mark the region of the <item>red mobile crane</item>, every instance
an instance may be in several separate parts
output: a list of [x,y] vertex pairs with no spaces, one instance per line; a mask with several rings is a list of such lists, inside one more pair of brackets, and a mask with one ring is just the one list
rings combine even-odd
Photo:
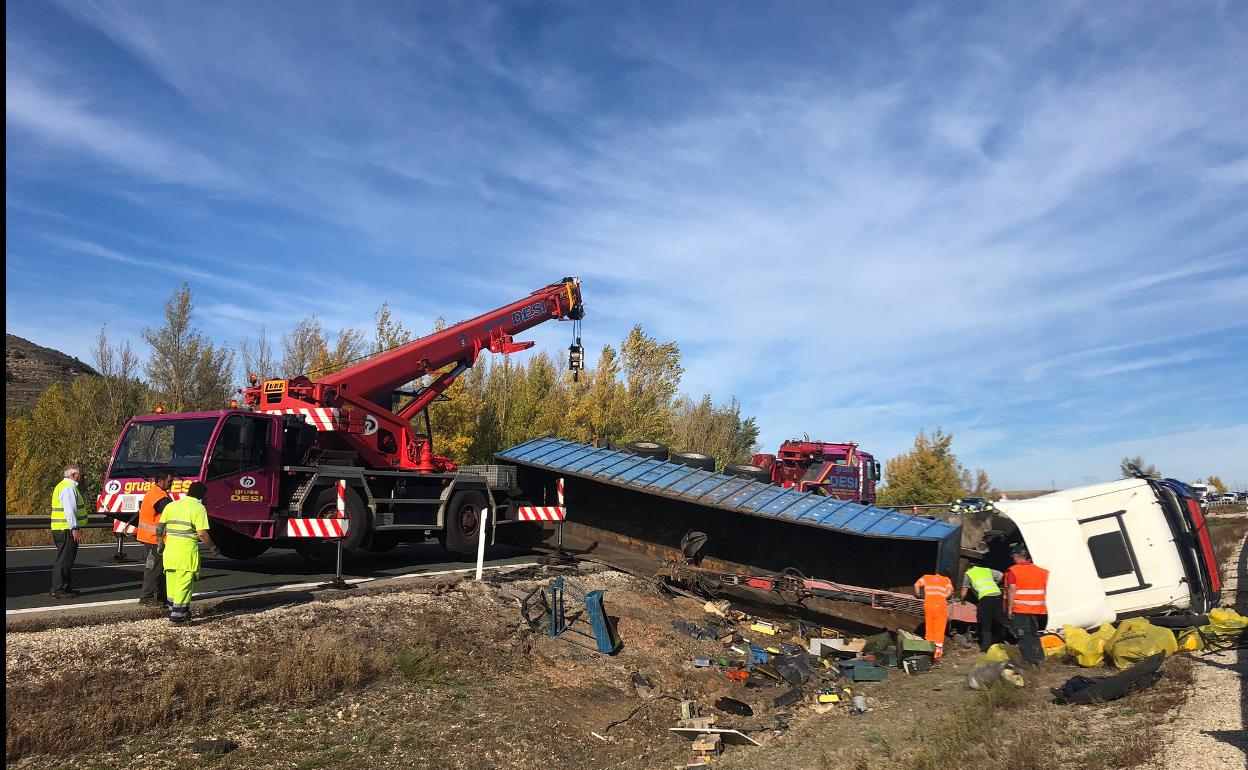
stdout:
[[[515,342],[513,336],[551,319],[579,322],[584,313],[578,279],[565,278],[508,305],[385,352],[315,380],[307,376],[260,381],[253,375],[239,408],[208,412],[148,415],[131,419],[125,426],[114,449],[96,509],[119,518],[134,513],[157,471],[173,472],[175,495],[197,479],[208,484],[207,506],[213,538],[223,556],[248,559],[275,545],[298,547],[303,541],[284,541],[285,519],[336,516],[336,483],[345,479],[349,535],[343,547],[385,551],[403,540],[420,540],[435,532],[447,549],[468,555],[474,551],[483,509],[488,505],[498,518],[516,487],[513,467],[481,466],[459,469],[451,460],[434,453],[428,407],[485,351],[506,354],[530,348],[534,342]],[[579,334],[569,349],[569,367],[575,375],[584,364]],[[427,385],[408,391],[403,385],[432,376]],[[412,423],[423,414],[423,434]]]

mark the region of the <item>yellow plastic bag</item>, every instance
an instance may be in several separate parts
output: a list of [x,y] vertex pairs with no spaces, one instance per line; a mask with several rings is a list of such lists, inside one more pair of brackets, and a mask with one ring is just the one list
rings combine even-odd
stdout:
[[1206,636],[1215,639],[1219,638],[1223,639],[1236,636],[1248,627],[1248,619],[1232,609],[1226,608],[1216,608],[1208,613],[1210,623],[1200,628]]
[[1179,634],[1178,641],[1178,646],[1180,650],[1187,651],[1199,651],[1205,649],[1205,642],[1198,628],[1193,627],[1184,630]]
[[1090,633],[1083,629],[1069,625],[1063,626],[1063,634],[1068,652],[1081,667],[1094,667],[1103,665],[1107,647],[1115,632],[1114,627],[1108,623],[1103,623],[1097,631]]
[[1067,646],[1060,636],[1053,634],[1046,634],[1040,638],[1042,648],[1046,658],[1055,658],[1059,659],[1064,658],[1067,654]]
[[990,646],[988,650],[980,656],[975,665],[1010,662],[1021,663],[1022,659],[1021,654],[1016,645],[1009,645],[1002,643],[997,643]]
[[1121,622],[1107,648],[1114,664],[1120,670],[1129,668],[1140,660],[1162,652],[1168,657],[1177,651],[1178,645],[1172,630],[1155,626],[1144,618],[1131,618]]

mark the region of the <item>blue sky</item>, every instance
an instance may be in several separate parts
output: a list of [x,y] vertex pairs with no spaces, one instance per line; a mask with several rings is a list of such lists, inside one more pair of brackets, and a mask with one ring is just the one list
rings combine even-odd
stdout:
[[[1140,453],[1169,474],[1248,484],[1248,15],[1244,2],[1158,4],[1050,3],[919,4],[885,3],[135,3],[15,0],[6,4],[6,330],[86,359],[96,329],[135,340],[179,282],[191,281],[207,333],[232,345],[265,325],[278,336],[304,315],[367,329],[382,299],[412,328],[471,316],[570,273],[584,279],[587,345],[615,343],[634,322],[685,351],[685,391],[740,398],[770,446],[791,435],[857,440],[884,458],[904,450],[920,427],[944,426],[961,457],[1009,489],[1115,478],[1121,457]],[[532,336],[551,350],[567,347],[568,326],[547,324]]]

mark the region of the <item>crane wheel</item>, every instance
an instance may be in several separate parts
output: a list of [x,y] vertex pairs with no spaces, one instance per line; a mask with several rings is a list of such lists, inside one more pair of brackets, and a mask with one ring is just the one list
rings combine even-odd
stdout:
[[[345,496],[346,514],[350,522],[348,536],[343,543],[344,554],[361,547],[369,530],[368,512],[357,492],[348,485]],[[337,514],[337,490],[335,485],[321,487],[314,495],[309,495],[303,507],[303,517],[308,518],[335,518]],[[331,563],[336,559],[337,541],[326,540],[305,539],[296,541],[295,549],[301,554],[314,561]]]
[[253,558],[262,554],[270,547],[271,541],[253,539],[239,533],[224,526],[216,524],[214,520],[210,519],[209,524],[210,534],[219,553],[226,558],[240,560]]
[[627,451],[644,457],[666,461],[669,456],[669,452],[668,447],[664,444],[656,442],[644,441],[631,442],[626,445]]
[[679,464],[703,470],[711,471],[715,471],[715,458],[707,454],[695,452],[672,452],[670,455],[670,461]]
[[446,508],[445,525],[439,537],[444,548],[450,552],[465,556],[475,556],[484,510],[487,504],[485,494],[475,490],[460,490],[452,496]]
[[751,479],[768,483],[772,480],[770,471],[752,465],[738,464],[731,464],[724,467],[723,473],[728,475]]

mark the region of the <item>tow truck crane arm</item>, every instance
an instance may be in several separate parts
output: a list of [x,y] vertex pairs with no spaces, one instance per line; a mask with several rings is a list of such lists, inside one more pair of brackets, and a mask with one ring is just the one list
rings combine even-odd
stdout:
[[[333,433],[370,467],[439,472],[455,470],[454,462],[432,454],[430,437],[413,434],[410,422],[477,360],[482,351],[506,354],[530,348],[534,342],[515,342],[513,336],[548,320],[579,320],[585,315],[577,279],[565,278],[512,303],[313,380],[305,376],[264,381],[242,391],[249,407],[271,413],[302,414],[319,429],[324,443],[334,444]],[[401,408],[392,412],[395,390],[411,381],[434,374],[447,367],[452,367],[415,392],[397,392],[412,399]]]

